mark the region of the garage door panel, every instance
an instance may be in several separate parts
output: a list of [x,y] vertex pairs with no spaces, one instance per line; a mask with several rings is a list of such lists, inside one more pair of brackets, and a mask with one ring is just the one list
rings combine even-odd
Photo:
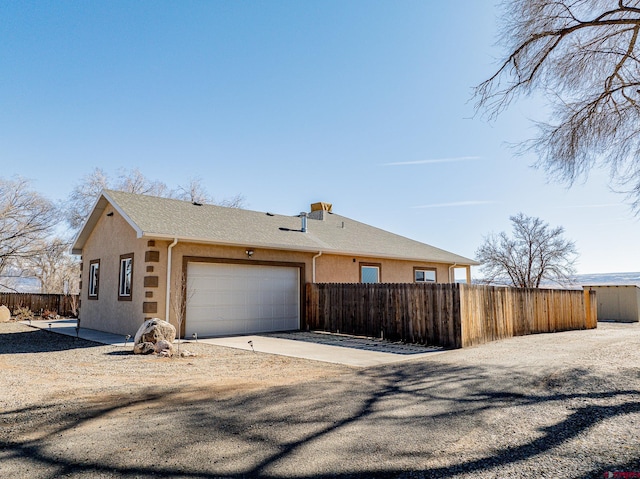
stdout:
[[187,267],[187,288],[189,292],[186,319],[186,336],[196,333],[201,337],[300,329],[300,270],[296,267],[207,263],[189,263]]

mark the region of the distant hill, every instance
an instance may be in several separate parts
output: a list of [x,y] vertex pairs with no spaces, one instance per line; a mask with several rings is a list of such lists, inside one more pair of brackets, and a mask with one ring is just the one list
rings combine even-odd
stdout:
[[589,274],[577,275],[577,282],[579,286],[588,285],[636,285],[640,287],[640,272],[628,272],[626,273],[615,273],[593,274]]
[[[627,272],[625,273],[614,273],[586,274],[576,275],[575,282],[567,286],[568,289],[582,289],[583,286],[618,285],[635,285],[640,287],[640,272]],[[542,285],[545,288],[562,288],[556,284],[544,281]]]
[[[568,289],[582,289],[583,286],[616,285],[635,285],[640,287],[640,272],[627,272],[623,273],[611,273],[589,274],[584,274],[576,275],[574,283],[565,287]],[[543,281],[541,287],[546,288],[564,288],[555,283],[547,281]]]

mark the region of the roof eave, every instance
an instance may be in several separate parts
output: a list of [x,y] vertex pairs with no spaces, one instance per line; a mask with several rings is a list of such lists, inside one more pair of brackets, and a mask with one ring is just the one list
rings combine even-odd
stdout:
[[144,232],[138,237],[143,237],[160,240],[173,240],[176,238],[181,242],[215,245],[245,247],[262,248],[272,250],[278,250],[293,251],[309,253],[316,253],[320,251],[324,253],[345,256],[353,256],[381,258],[408,261],[427,262],[451,265],[456,264],[462,266],[477,266],[482,263],[466,258],[460,258],[448,260],[435,259],[422,257],[411,257],[375,252],[338,250],[324,247],[295,246],[280,244],[259,243],[251,242],[242,243],[236,242],[227,242],[219,240],[214,241],[195,237],[191,237],[169,234]]

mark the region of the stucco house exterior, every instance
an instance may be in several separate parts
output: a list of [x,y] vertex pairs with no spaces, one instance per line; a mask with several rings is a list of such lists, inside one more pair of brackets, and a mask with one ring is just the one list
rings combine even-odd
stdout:
[[309,282],[332,283],[381,282],[387,283],[451,282],[455,268],[464,268],[470,283],[470,266],[479,264],[468,258],[334,214],[327,203],[314,203],[309,213],[289,216],[106,190],[100,196],[74,241],[72,252],[82,256],[80,319],[83,327],[120,334],[133,334],[144,320],[153,317],[167,319],[180,328],[185,338],[196,334],[200,337],[304,329],[304,285]]

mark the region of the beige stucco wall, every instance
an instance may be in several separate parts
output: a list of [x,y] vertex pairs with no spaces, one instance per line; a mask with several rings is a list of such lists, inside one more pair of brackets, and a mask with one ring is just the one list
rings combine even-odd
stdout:
[[[82,327],[122,334],[134,334],[145,319],[152,317],[166,319],[166,285],[168,249],[171,241],[143,237],[138,239],[134,230],[113,208],[107,207],[88,239],[83,249],[83,276],[80,315]],[[169,303],[169,320],[178,327],[177,314],[180,310],[183,272],[186,257],[198,257],[212,259],[223,259],[258,264],[302,265],[302,283],[313,282],[313,258],[317,253],[264,249],[247,246],[204,245],[180,241],[171,249],[171,299]],[[414,281],[414,268],[436,269],[437,282],[449,282],[449,265],[415,261],[404,261],[371,257],[323,254],[315,259],[316,266],[315,281],[319,283],[355,283],[360,281],[360,263],[380,264],[381,282],[394,283],[408,283]],[[120,255],[134,252],[134,269],[131,301],[118,301],[118,282]],[[100,279],[98,300],[89,300],[87,296],[89,264],[94,259],[100,259]],[[246,253],[248,248],[254,251],[250,259]],[[105,215],[111,212],[115,213],[110,217]]]
[[367,257],[334,255],[324,254],[316,259],[316,283],[356,283],[360,281],[360,267],[361,263],[380,264],[380,282],[387,283],[410,283],[414,281],[414,267],[421,267],[427,269],[436,269],[436,282],[449,282],[449,265],[415,261],[405,261]]
[[[100,218],[84,246],[82,258],[82,281],[80,314],[81,327],[122,334],[134,334],[143,320],[142,304],[144,300],[143,277],[140,273],[144,271],[144,256],[146,240],[137,239],[135,232],[116,211],[111,217],[105,215],[114,210],[108,207]],[[120,255],[134,253],[131,301],[118,301]],[[100,260],[98,299],[88,299],[88,286],[89,265],[92,260]]]

